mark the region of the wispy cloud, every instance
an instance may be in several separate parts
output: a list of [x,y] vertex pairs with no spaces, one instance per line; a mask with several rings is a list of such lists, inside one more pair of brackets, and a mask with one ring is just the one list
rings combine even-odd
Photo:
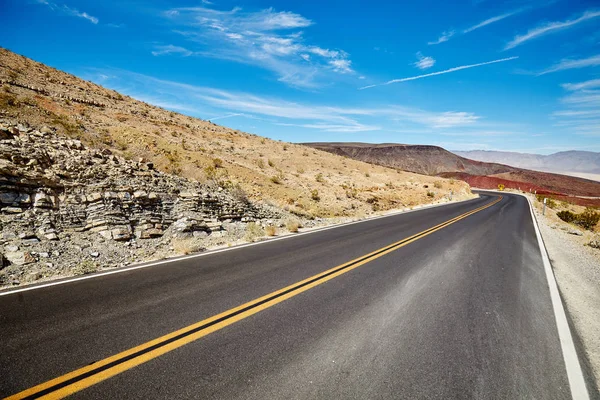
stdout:
[[565,89],[571,91],[575,91],[585,89],[591,89],[600,87],[600,79],[592,79],[594,80],[583,81],[585,82],[573,83],[567,83],[560,85]]
[[588,136],[600,136],[600,90],[594,89],[600,86],[600,79],[597,79],[573,84],[566,84],[560,85],[570,93],[560,99],[565,109],[554,112],[551,116],[558,121],[555,126],[561,127],[570,133]]
[[434,58],[427,56],[423,56],[422,52],[417,52],[416,55],[418,59],[419,60],[412,65],[414,65],[418,68],[422,70],[428,69],[434,65],[436,61]]
[[462,31],[463,34],[466,34],[494,23],[500,21],[504,19],[522,12],[525,9],[518,9],[520,10],[515,10],[511,12],[506,13],[496,16],[487,19],[481,22]]
[[280,81],[297,87],[319,87],[319,79],[328,74],[353,74],[352,63],[348,54],[342,50],[325,48],[306,42],[302,30],[313,25],[313,21],[299,14],[285,11],[276,11],[271,8],[254,12],[246,12],[238,7],[225,11],[204,7],[187,7],[168,10],[162,14],[181,28],[176,31],[199,45],[201,50],[189,50],[193,53],[258,66],[274,72]]
[[542,72],[538,73],[538,76],[565,70],[578,69],[588,67],[596,66],[600,65],[600,55],[596,55],[591,57],[583,59],[564,59],[559,62],[553,66],[548,68]]
[[449,30],[443,32],[438,39],[434,41],[428,42],[428,45],[435,45],[443,43],[448,41],[456,33],[455,30]]
[[452,30],[444,31],[436,41],[428,42],[429,45],[435,45],[449,41],[453,36],[460,34],[466,34],[484,27],[507,18],[520,13],[526,10],[528,8],[521,8],[516,10],[499,15],[491,17],[474,25],[460,31]]
[[67,5],[54,3],[47,0],[37,0],[37,3],[42,4],[47,6],[53,10],[67,15],[81,18],[85,19],[94,24],[98,24],[99,20],[95,17],[90,15],[86,12],[81,12],[74,8],[68,7]]
[[526,34],[517,35],[506,45],[504,49],[507,50],[514,48],[528,41],[553,33],[569,28],[586,21],[600,16],[600,11],[586,11],[580,16],[576,18],[564,21],[559,21],[547,23],[531,29]]
[[497,63],[505,62],[517,59],[520,57],[514,55],[513,57],[505,58],[486,62],[475,64],[460,66],[441,71],[431,73],[422,75],[404,78],[391,80],[387,82],[380,84],[371,85],[359,88],[361,90],[379,86],[415,80],[433,76],[441,75],[467,69],[484,66]]
[[159,46],[155,46],[155,50],[151,53],[155,56],[174,54],[178,54],[184,56],[190,56],[194,54],[193,52],[183,47],[171,45],[161,45]]
[[211,118],[206,119],[209,121],[212,121],[229,118],[239,116],[244,116],[244,114],[238,113],[233,113],[225,115],[224,115]]
[[380,130],[383,124],[395,126],[402,125],[412,130],[416,127],[434,130],[475,126],[482,117],[471,112],[451,110],[441,111],[431,111],[399,105],[383,105],[376,107],[341,107],[322,104],[293,102],[281,98],[261,96],[245,92],[224,90],[169,81],[121,70],[96,70],[96,76],[102,80],[103,85],[114,88],[151,103],[185,111],[196,116],[211,115],[210,121],[237,116],[260,119],[277,125],[294,126],[326,132],[360,132]]

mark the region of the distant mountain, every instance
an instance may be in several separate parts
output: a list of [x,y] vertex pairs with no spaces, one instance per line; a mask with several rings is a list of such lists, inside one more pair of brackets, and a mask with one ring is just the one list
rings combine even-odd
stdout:
[[549,155],[543,155],[511,152],[491,151],[476,150],[474,151],[453,151],[454,154],[474,160],[485,162],[499,163],[509,165],[514,167],[579,176],[590,174],[600,174],[600,153],[585,151],[568,151],[560,152]]
[[383,144],[376,144],[349,142],[332,143],[320,142],[316,143],[303,143],[306,145],[321,150],[366,162],[426,175],[437,175],[448,172],[462,172],[474,175],[486,175],[510,172],[517,169],[505,165],[476,161],[456,155],[440,147],[428,145],[408,145],[387,143]]
[[[417,173],[465,180],[473,186],[479,187],[494,188],[500,183],[510,188],[575,196],[583,196],[600,197],[600,183],[585,179],[553,173],[536,171],[498,163],[486,162],[466,158],[436,146],[422,145],[351,143],[342,142],[322,143],[304,143],[304,145],[357,160],[379,165]],[[583,161],[577,164],[570,162],[571,168],[577,165],[581,168],[590,162]],[[560,163],[562,153],[557,153],[556,164]]]

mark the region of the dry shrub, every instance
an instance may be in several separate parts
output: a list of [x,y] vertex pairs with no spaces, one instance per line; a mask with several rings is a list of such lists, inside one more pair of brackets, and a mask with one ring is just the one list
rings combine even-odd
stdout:
[[276,236],[276,227],[271,225],[270,225],[266,227],[265,228],[265,232],[267,236]]
[[286,223],[286,228],[287,228],[289,232],[295,233],[298,232],[298,231],[300,227],[300,223],[296,220],[288,220]]
[[199,252],[203,250],[202,246],[198,243],[197,239],[191,238],[174,238],[171,243],[175,253],[179,255],[186,255]]
[[75,275],[83,275],[93,273],[98,271],[98,265],[94,262],[90,260],[85,260],[79,264],[75,267],[73,268],[71,272]]
[[249,222],[246,226],[245,240],[249,242],[253,242],[260,237],[264,236],[264,230],[260,226],[253,222]]

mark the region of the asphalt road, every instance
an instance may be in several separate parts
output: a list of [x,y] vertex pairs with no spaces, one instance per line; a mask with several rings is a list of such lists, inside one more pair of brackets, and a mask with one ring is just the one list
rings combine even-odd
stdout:
[[[116,398],[240,399],[391,398],[563,399],[571,397],[544,269],[527,202],[521,197],[505,194],[500,202],[300,293],[169,352],[74,393],[73,398],[97,399]],[[11,395],[190,325],[370,253],[496,200],[497,195],[483,194],[476,200],[388,217],[230,251],[0,297],[0,397]]]

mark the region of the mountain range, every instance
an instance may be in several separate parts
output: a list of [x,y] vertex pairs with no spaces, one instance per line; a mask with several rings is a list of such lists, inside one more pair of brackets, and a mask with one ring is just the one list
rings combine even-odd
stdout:
[[600,153],[585,151],[563,151],[548,155],[531,154],[525,153],[494,151],[477,150],[471,151],[453,151],[454,154],[473,160],[484,162],[499,163],[509,165],[514,167],[534,170],[582,177],[591,179],[600,180]]

